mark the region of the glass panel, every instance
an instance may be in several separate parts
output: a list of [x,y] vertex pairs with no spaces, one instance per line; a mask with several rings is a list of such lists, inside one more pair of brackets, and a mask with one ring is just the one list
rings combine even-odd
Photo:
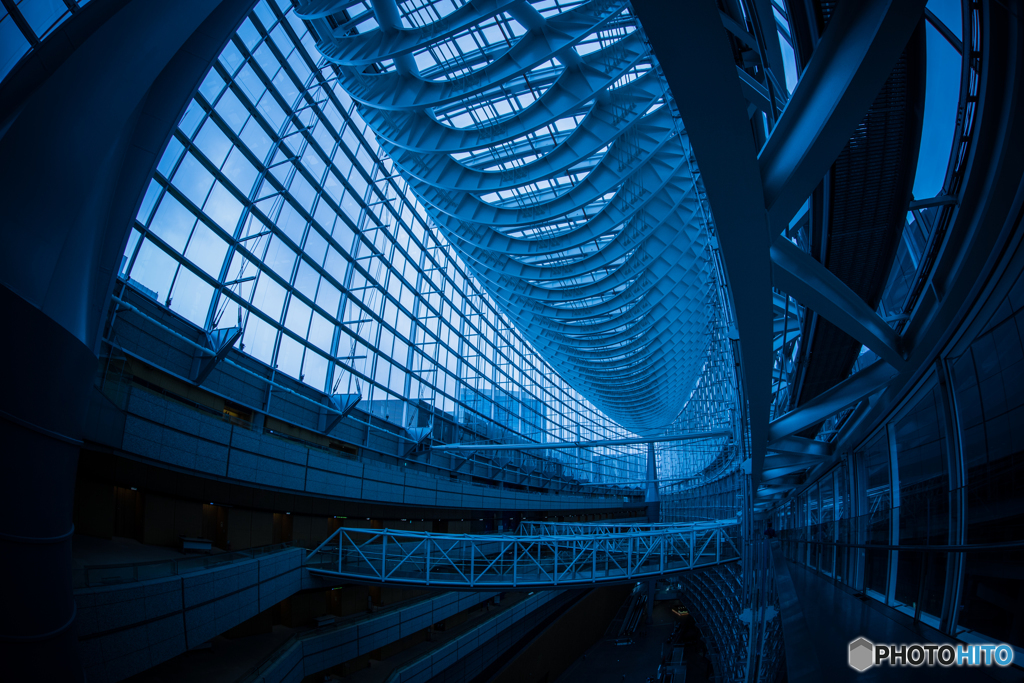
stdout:
[[[850,523],[848,507],[850,497],[847,489],[848,483],[847,469],[848,463],[845,459],[835,471],[835,486],[836,490],[835,511],[835,537],[838,544],[847,544],[852,543],[850,531]],[[848,564],[853,555],[849,548],[838,546],[835,553],[835,576],[847,583],[850,583],[850,572]]]
[[[822,543],[834,543],[834,522],[835,506],[833,486],[834,482],[834,474],[830,473],[819,480],[819,488],[821,505],[819,538]],[[820,569],[827,574],[831,575],[833,571],[833,557],[834,549],[832,545],[821,546],[820,563]]]
[[30,44],[4,8],[0,7],[0,82],[4,79],[19,61],[29,50]]
[[[890,481],[890,468],[887,435],[883,432],[868,443],[864,449],[854,454],[855,461],[862,464],[864,476],[864,514],[860,517],[858,526],[859,530],[857,544],[889,544],[889,518],[891,502]],[[865,553],[865,587],[883,598],[886,594],[889,551],[868,549]]]
[[[949,484],[945,426],[940,388],[936,383],[895,426],[896,454],[900,481],[899,545],[940,545],[949,543]],[[913,607],[922,601],[922,609],[933,615],[940,615],[945,575],[945,556],[941,553],[900,552],[895,597],[898,602]]]
[[[236,323],[241,307],[243,352],[318,390],[364,395],[363,408],[394,424],[388,430],[427,425],[438,413],[437,434],[448,440],[574,441],[632,436],[593,407],[539,358],[479,286],[434,227],[423,223],[427,213],[356,114],[333,69],[317,69],[318,54],[298,45],[314,43],[302,22],[285,19],[293,8],[260,2],[203,80],[166,150],[136,220],[125,267],[132,284],[198,326]],[[528,456],[530,461],[581,480],[639,480],[644,472],[646,447],[595,448],[581,456],[575,449]],[[735,491],[702,504],[701,515],[735,515]],[[723,452],[701,445],[702,468]],[[275,44],[286,56],[284,65],[272,48]]]
[[[1022,275],[1000,305],[982,333],[963,356],[951,360],[953,385],[966,471],[966,542],[970,544],[1011,542],[1024,539],[1024,500],[1020,475],[1024,468],[1024,351],[1021,341],[1024,330],[1024,279]],[[1024,610],[1024,563],[1019,552],[972,552],[966,556],[962,603],[958,624],[961,629],[976,630],[987,637],[1020,647],[1024,646],[1024,632],[1020,617]]]
[[63,0],[23,0],[17,3],[18,8],[37,36],[41,38],[47,34],[52,27],[69,13]]
[[[820,505],[818,489],[818,483],[814,483],[807,491],[807,515],[808,541],[821,542],[820,529]],[[807,564],[813,567],[818,567],[818,557],[820,553],[820,546],[815,543],[809,543],[807,549],[807,555],[806,560]]]
[[[913,193],[916,198],[932,197],[940,194],[944,184],[957,117],[959,103],[962,61],[961,56],[929,22],[926,26],[926,86],[924,114],[920,151]],[[929,6],[948,4],[933,1]],[[950,28],[958,28],[959,20],[957,16],[957,25]],[[958,13],[954,10],[947,15]]]

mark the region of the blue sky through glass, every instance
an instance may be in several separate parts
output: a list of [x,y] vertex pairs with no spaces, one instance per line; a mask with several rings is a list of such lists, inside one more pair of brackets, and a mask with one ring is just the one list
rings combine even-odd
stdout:
[[[961,57],[952,46],[930,23],[927,27],[927,65],[924,121],[919,159],[913,192],[915,198],[921,199],[937,195],[940,191],[944,180],[952,146],[952,140],[955,129],[961,77]],[[956,0],[932,0],[926,5],[956,36],[961,37],[961,26],[960,3]]]

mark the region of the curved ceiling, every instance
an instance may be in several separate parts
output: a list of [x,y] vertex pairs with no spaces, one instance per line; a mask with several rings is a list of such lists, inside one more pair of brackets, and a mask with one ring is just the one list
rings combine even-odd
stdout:
[[473,1],[442,17],[436,8],[401,11],[393,0],[379,0],[368,13],[363,4],[340,1],[307,3],[297,9],[319,32],[318,48],[337,68],[341,80],[382,145],[424,203],[434,222],[547,361],[600,409],[626,427],[640,432],[669,425],[681,410],[701,370],[716,279],[709,240],[710,221],[692,151],[663,77],[626,0],[598,0],[540,11],[528,2]]

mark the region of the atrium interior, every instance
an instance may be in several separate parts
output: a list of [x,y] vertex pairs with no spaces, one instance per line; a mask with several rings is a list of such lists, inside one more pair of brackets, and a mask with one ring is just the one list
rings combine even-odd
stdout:
[[0,34],[0,343],[9,362],[0,387],[0,488],[0,679],[16,681],[346,681],[353,683],[782,682],[871,679],[1021,681],[1024,676],[1024,1],[1006,0],[1,0]]

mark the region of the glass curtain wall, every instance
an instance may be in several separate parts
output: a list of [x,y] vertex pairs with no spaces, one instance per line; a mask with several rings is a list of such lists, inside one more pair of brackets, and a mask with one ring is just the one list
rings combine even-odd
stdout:
[[[1024,647],[1024,563],[1017,543],[1024,542],[1024,500],[1020,495],[1024,463],[1024,280],[1018,267],[1016,280],[978,335],[963,344],[964,352],[943,359],[943,373],[938,368],[906,401],[903,407],[830,472],[773,512],[789,557],[837,578],[870,596],[967,642],[1004,642],[1018,648]],[[950,553],[949,545],[963,550]],[[828,531],[834,519],[834,535]]]
[[[405,428],[418,427],[423,412],[441,411],[460,425],[457,440],[566,441],[633,437],[602,414],[558,376],[499,312],[435,228],[344,92],[332,67],[321,61],[312,39],[288,2],[263,2],[243,22],[201,85],[165,151],[140,208],[122,262],[121,277],[200,328],[243,326],[239,350],[325,393],[359,394],[373,415]],[[608,481],[641,480],[645,446],[552,450],[546,456],[569,465],[578,479]]]
[[[1001,543],[1024,540],[1024,418],[1024,276],[1019,276],[1015,284],[980,334],[964,354],[950,360],[952,393],[958,421],[964,484],[958,496],[966,508],[963,526],[964,542],[970,544]],[[1021,647],[1024,643],[1024,562],[1022,553],[988,552],[978,551],[965,556],[958,628],[968,633],[978,632]]]
[[0,6],[0,82],[4,79],[25,56],[73,14],[78,12],[90,0],[5,0]]

